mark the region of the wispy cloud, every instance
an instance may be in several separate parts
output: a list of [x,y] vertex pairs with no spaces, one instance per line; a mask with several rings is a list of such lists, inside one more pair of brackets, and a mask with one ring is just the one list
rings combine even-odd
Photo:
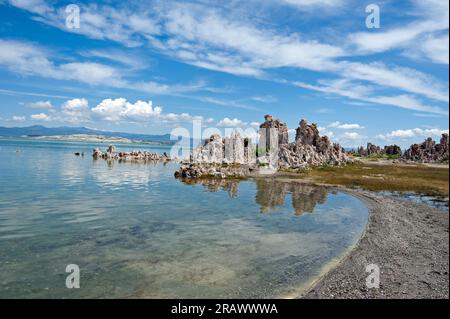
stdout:
[[374,104],[387,105],[393,106],[416,111],[432,113],[444,115],[448,115],[448,111],[435,106],[432,106],[424,104],[411,95],[394,95],[390,96],[376,95],[372,87],[357,84],[345,79],[340,79],[338,80],[323,80],[319,81],[319,85],[313,85],[301,82],[295,82],[294,85],[303,88],[329,94],[333,94],[365,102],[369,102]]

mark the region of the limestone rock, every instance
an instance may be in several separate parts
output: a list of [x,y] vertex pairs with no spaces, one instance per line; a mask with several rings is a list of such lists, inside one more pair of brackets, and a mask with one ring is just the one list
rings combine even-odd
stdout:
[[[278,119],[274,120],[272,116],[273,115],[265,115],[265,121],[260,126],[260,132],[275,132],[271,134],[275,134],[278,138],[278,144],[281,145],[289,143],[288,130],[288,128],[286,124],[279,121]],[[270,134],[266,133],[267,137],[267,140],[270,140]],[[272,129],[274,130],[269,130]]]
[[426,139],[423,143],[419,144],[415,144],[411,145],[409,149],[403,154],[402,159],[410,161],[427,162],[427,163],[436,162],[444,162],[449,160],[449,138],[448,134],[443,133],[439,143],[437,143],[430,137]]
[[395,145],[386,145],[383,150],[384,154],[389,155],[396,155],[400,156],[402,155],[402,151],[400,147],[400,146],[393,144]]

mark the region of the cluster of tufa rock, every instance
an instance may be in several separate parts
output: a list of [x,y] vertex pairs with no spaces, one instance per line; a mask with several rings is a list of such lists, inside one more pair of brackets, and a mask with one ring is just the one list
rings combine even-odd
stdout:
[[411,145],[409,149],[403,154],[402,159],[408,161],[414,161],[426,163],[437,162],[448,162],[449,158],[449,135],[444,133],[441,138],[439,143],[437,143],[431,138],[427,138],[423,143],[419,144],[415,144]]
[[357,152],[360,156],[364,157],[376,155],[383,155],[400,156],[402,155],[402,151],[400,147],[400,146],[393,144],[395,145],[385,145],[383,150],[380,146],[378,146],[369,142],[368,144],[367,142],[367,148],[362,147],[364,146],[359,147]]
[[303,168],[307,168],[311,166],[330,165],[341,165],[349,162],[350,160],[342,147],[338,144],[332,143],[327,136],[321,136],[315,123],[310,125],[302,118],[296,131],[295,141],[291,143],[286,143],[279,146],[279,168],[290,168],[294,169]]
[[170,161],[170,157],[164,152],[161,156],[161,154],[153,153],[146,151],[119,152],[116,152],[116,146],[110,145],[104,154],[99,148],[94,149],[92,155],[94,159],[118,160],[121,161]]
[[179,170],[175,173],[176,177],[186,178],[207,176],[216,177],[242,177],[252,175],[256,168],[266,167],[271,170],[285,169],[289,168],[296,169],[322,165],[340,165],[351,161],[339,144],[332,144],[327,136],[320,136],[316,123],[309,125],[305,120],[301,120],[296,131],[295,142],[289,143],[288,126],[269,115],[265,115],[265,121],[260,126],[259,133],[260,137],[256,148],[250,139],[242,137],[238,131],[234,131],[230,137],[222,138],[218,135],[213,135],[200,146],[193,150],[189,163],[184,163]]

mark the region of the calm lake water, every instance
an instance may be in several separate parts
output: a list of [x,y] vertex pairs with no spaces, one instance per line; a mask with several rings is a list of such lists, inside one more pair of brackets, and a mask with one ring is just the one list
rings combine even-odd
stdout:
[[[188,184],[174,179],[173,174],[179,165],[117,163],[109,164],[104,160],[95,161],[90,157],[93,147],[107,148],[105,144],[0,139],[0,298],[18,297],[33,298],[113,298],[121,297],[140,298],[255,298],[294,296],[325,267],[345,253],[358,239],[367,223],[368,213],[366,206],[358,199],[344,193],[330,193],[324,188],[298,185],[268,180],[235,182],[221,181]],[[68,289],[65,285],[67,264],[78,264],[81,272],[80,289]],[[144,145],[116,145],[118,150],[149,149],[158,152],[168,152],[169,148]],[[85,157],[76,157],[73,152],[85,152]]]

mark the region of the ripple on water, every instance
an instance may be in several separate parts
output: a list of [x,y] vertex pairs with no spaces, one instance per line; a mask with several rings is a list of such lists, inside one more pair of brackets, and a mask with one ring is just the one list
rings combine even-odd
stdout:
[[[177,164],[151,165],[117,163],[110,165],[105,161],[93,161],[87,155],[83,158],[70,155],[81,145],[42,145],[28,144],[19,146],[25,151],[19,165],[13,152],[8,152],[8,145],[1,148],[2,155],[5,159],[0,165],[7,187],[0,188],[0,297],[86,297],[99,298],[103,297],[220,298],[259,298],[285,295],[314,278],[325,265],[337,258],[356,242],[365,226],[368,213],[364,204],[354,197],[342,193],[330,192],[325,188],[286,183],[272,180],[244,181],[204,181],[198,184],[191,181],[183,183],[172,178]],[[74,263],[80,265],[82,289],[70,291],[64,288],[66,264]]]

